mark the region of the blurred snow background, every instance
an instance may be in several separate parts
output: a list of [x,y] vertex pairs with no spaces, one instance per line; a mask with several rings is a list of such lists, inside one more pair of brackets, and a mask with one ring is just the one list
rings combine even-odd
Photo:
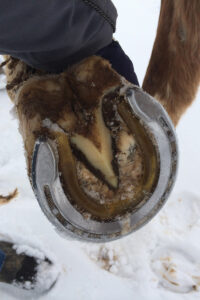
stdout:
[[[199,181],[200,159],[199,121],[200,111],[200,94],[197,95],[197,99],[184,116],[177,128],[180,152],[180,164],[177,182],[168,202],[158,215],[147,225],[137,232],[128,237],[121,240],[107,244],[98,245],[65,240],[58,235],[42,213],[32,191],[26,175],[26,169],[21,136],[18,131],[17,122],[9,112],[13,107],[5,91],[0,91],[0,194],[7,194],[18,187],[20,196],[7,205],[0,207],[0,235],[7,235],[26,244],[34,244],[45,251],[53,254],[61,271],[60,277],[55,287],[49,294],[40,298],[47,300],[134,300],[189,300],[200,299],[200,185]],[[124,1],[114,0],[119,12],[118,27],[115,37],[119,42],[133,61],[137,75],[141,84],[145,73],[155,36],[160,4],[160,0],[128,0]],[[22,299],[22,296],[8,293],[0,287],[0,300]]]

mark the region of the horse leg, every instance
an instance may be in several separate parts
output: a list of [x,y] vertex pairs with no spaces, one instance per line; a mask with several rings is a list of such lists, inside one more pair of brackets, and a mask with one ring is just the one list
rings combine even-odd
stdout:
[[143,84],[143,89],[157,99],[165,108],[169,114],[174,124],[177,125],[180,118],[192,102],[194,100],[200,80],[200,0],[162,0],[159,21],[157,31],[157,35],[154,44],[152,53]]

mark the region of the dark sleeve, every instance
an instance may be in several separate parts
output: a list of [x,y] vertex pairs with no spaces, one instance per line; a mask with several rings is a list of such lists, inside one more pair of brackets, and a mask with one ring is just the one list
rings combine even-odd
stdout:
[[103,48],[96,53],[96,55],[100,56],[108,60],[111,64],[113,68],[114,69],[127,80],[135,85],[139,86],[139,84],[137,76],[134,70],[134,67],[132,61],[124,51],[118,42],[113,40],[109,45]]
[[[97,1],[97,3],[103,3],[100,8],[93,0],[86,1],[82,0],[25,0],[0,0],[0,54],[8,54],[21,59],[34,67],[40,67],[52,71],[60,68],[63,63],[65,68],[71,62],[73,63],[81,59],[94,53],[111,42],[113,31],[117,17],[117,13],[111,1],[105,0],[101,2]],[[106,11],[111,10],[112,19]]]

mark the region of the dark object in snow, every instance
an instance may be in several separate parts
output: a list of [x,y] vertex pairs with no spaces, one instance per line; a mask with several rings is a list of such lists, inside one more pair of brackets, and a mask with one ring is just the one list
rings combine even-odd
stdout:
[[0,283],[5,283],[19,288],[25,290],[35,292],[38,294],[42,294],[49,291],[53,287],[56,282],[57,278],[57,273],[54,266],[53,262],[48,259],[43,253],[36,249],[26,246],[14,245],[13,243],[5,241],[0,241]]

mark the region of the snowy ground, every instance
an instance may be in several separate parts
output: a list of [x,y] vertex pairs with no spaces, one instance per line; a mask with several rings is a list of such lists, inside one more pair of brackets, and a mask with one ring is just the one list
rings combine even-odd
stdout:
[[[25,243],[32,244],[53,254],[56,259],[61,272],[59,280],[53,290],[47,295],[40,298],[47,300],[134,300],[189,300],[200,299],[200,186],[199,181],[200,159],[199,155],[200,151],[199,130],[200,93],[193,105],[182,119],[177,129],[180,149],[180,167],[176,185],[167,204],[161,211],[150,223],[134,234],[122,240],[103,245],[86,244],[64,240],[58,235],[42,213],[35,199],[26,175],[22,141],[17,129],[17,121],[13,119],[9,112],[12,106],[5,92],[0,90],[0,194],[6,194],[18,186],[20,195],[8,205],[0,207],[0,235],[5,234],[21,240]],[[150,54],[155,33],[159,10],[160,0],[126,0],[126,8],[123,1],[115,0],[119,13],[118,31],[116,37],[133,60],[137,74],[141,84]],[[13,296],[0,287],[0,300],[23,299],[20,295]]]

